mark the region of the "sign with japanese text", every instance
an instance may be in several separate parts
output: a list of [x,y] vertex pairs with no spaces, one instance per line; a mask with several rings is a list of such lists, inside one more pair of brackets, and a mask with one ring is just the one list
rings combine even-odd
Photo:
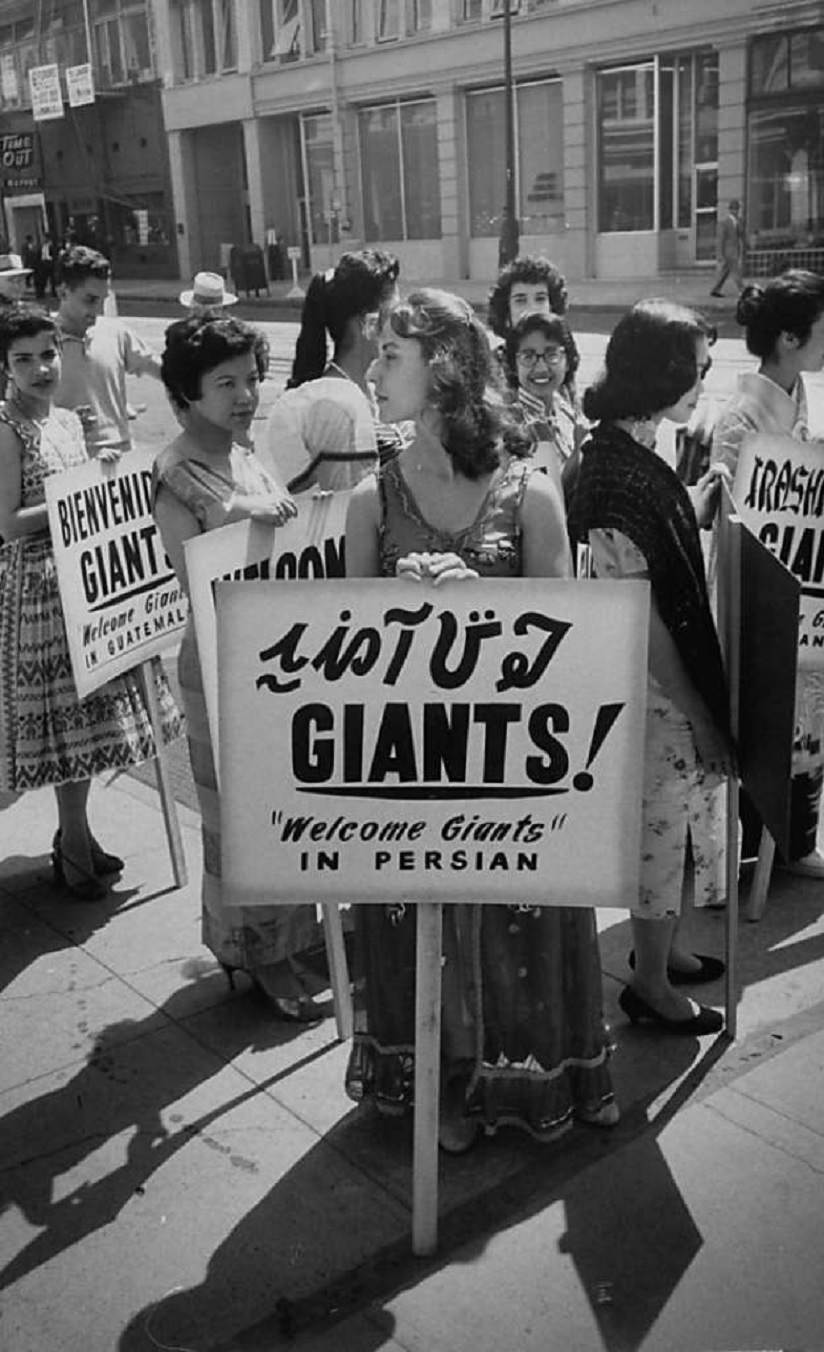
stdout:
[[186,624],[189,607],[166,555],[151,510],[152,452],[135,450],[111,464],[96,460],[46,479],[46,499],[74,680],[81,698],[119,674],[138,665],[169,647]]
[[92,68],[89,63],[67,67],[65,73],[69,106],[74,107],[94,104],[95,96]]
[[732,491],[736,509],[744,523],[756,536],[789,570],[801,585],[799,636],[799,668],[824,668],[824,442],[758,434],[742,442]]
[[626,906],[638,887],[649,596],[647,582],[488,579],[436,587],[393,580],[342,579],[325,582],[220,583],[217,600],[223,877],[234,905],[311,900],[498,902]]
[[323,579],[344,576],[344,535],[346,514],[350,492],[321,495],[308,494],[297,496],[298,516],[280,528],[253,521],[243,521],[191,538],[184,546],[190,601],[195,627],[204,693],[213,748],[218,749],[218,716],[217,635],[215,613],[215,586],[218,581],[276,579]]
[[32,114],[35,121],[52,120],[62,118],[64,114],[59,72],[57,63],[29,68],[29,81],[32,105]]

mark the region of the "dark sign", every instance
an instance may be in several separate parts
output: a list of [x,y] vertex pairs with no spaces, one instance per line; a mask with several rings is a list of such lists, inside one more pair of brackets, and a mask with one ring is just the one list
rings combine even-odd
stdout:
[[0,178],[6,191],[38,189],[41,185],[41,178],[38,149],[34,133],[30,132],[0,134]]

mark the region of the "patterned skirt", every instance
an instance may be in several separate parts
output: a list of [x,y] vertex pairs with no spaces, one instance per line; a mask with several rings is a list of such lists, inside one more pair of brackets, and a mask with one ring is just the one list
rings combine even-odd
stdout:
[[[140,679],[136,670],[117,677],[80,701],[72,673],[54,558],[49,537],[39,535],[11,541],[0,549],[0,665],[0,789],[15,792],[88,779],[103,772],[125,768],[155,756],[157,749]],[[181,735],[184,725],[158,659],[151,664],[160,712],[163,745]]]
[[[451,905],[443,908],[442,1081],[460,1077],[465,1085],[465,1112],[491,1132],[506,1124],[519,1126],[540,1140],[551,1140],[569,1129],[578,1114],[594,1113],[614,1100],[609,1064],[610,1038],[603,1018],[601,973],[594,913],[590,908]],[[355,1035],[346,1078],[346,1090],[355,1101],[370,1096],[386,1114],[400,1113],[411,1105],[414,1091],[416,922],[415,906],[362,905],[354,907],[356,948]]]

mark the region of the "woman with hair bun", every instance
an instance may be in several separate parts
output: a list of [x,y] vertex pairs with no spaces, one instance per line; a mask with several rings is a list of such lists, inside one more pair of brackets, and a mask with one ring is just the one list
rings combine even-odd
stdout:
[[[312,277],[304,302],[291,377],[287,389],[272,408],[260,454],[266,465],[286,483],[290,492],[299,493],[314,487],[323,490],[347,490],[375,468],[380,451],[366,374],[376,354],[376,338],[382,309],[397,295],[398,259],[378,249],[344,253],[333,268]],[[388,433],[383,437],[387,454],[398,450],[398,438]],[[334,348],[329,358],[327,334]]]
[[[804,373],[820,371],[824,362],[824,277],[806,270],[790,270],[762,285],[746,285],[738,301],[737,320],[745,328],[747,349],[760,360],[758,371],[739,374],[737,392],[718,418],[713,435],[713,454],[734,476],[742,443],[749,437],[765,433],[807,441],[810,435]],[[816,848],[820,804],[824,777],[824,672],[800,670],[796,686],[796,717],[791,804],[790,854],[785,868],[802,876],[824,878],[824,859]]]
[[[268,367],[268,347],[261,333],[238,319],[214,311],[175,322],[167,328],[160,373],[183,431],[158,455],[153,472],[154,513],[168,557],[184,589],[188,592],[184,541],[232,522],[254,519],[281,525],[296,514],[295,503],[266,471],[248,445],[248,434],[259,399],[259,387]],[[190,760],[200,809],[203,847],[202,936],[234,984],[234,970],[245,970],[281,1019],[308,1023],[322,1016],[304,986],[293,956],[320,941],[314,907],[308,905],[243,908],[228,904],[221,878],[220,804],[193,619],[190,615],[178,657],[178,674],[186,713]]]
[[[415,434],[401,452],[353,490],[346,526],[347,575],[357,577],[404,577],[420,585],[437,587],[449,579],[570,576],[569,554],[560,489],[523,456],[529,445],[492,384],[495,363],[485,329],[464,300],[439,290],[420,290],[390,310],[380,334],[379,355],[372,372],[383,418],[413,421]],[[603,1022],[600,967],[593,911],[581,907],[447,906],[444,924],[443,1025],[440,1143],[454,1154],[470,1147],[482,1126],[489,1132],[505,1122],[519,1125],[540,1139],[553,1139],[577,1119],[605,1127],[618,1121],[607,1060],[609,1043]],[[356,985],[356,1028],[346,1087],[355,1100],[371,1096],[382,1111],[397,1114],[410,1105],[414,1080],[415,907],[366,905],[356,908],[359,975]]]
[[723,878],[723,837],[716,831],[715,790],[729,770],[731,757],[725,675],[709,602],[698,527],[712,522],[722,470],[715,466],[689,491],[655,450],[656,431],[663,418],[685,424],[696,406],[710,361],[709,344],[714,334],[697,314],[664,300],[645,300],[635,305],[618,323],[607,345],[604,375],[584,393],[583,412],[597,423],[582,451],[581,468],[570,512],[572,536],[590,545],[597,577],[648,579],[651,585],[648,693],[644,772],[640,891],[630,904],[634,948],[629,960],[635,974],[618,999],[631,1021],[649,1020],[670,1033],[694,1035],[720,1031],[724,1020],[716,1010],[699,1006],[677,988],[719,978],[725,967],[719,959],[694,954],[679,931],[683,897],[691,879],[696,902],[718,902]]

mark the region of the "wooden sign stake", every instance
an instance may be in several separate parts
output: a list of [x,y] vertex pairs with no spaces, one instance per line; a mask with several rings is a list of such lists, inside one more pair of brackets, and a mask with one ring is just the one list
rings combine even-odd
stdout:
[[440,1080],[442,922],[442,904],[438,902],[420,902],[417,906],[417,953],[416,976],[413,1178],[413,1253],[417,1256],[430,1256],[436,1252],[438,1224],[438,1136]]
[[187,871],[176,805],[172,790],[162,737],[162,721],[152,671],[152,661],[140,663],[139,669],[147,708],[154,735],[156,749],[155,770],[175,883],[176,887],[184,887],[187,881]]

